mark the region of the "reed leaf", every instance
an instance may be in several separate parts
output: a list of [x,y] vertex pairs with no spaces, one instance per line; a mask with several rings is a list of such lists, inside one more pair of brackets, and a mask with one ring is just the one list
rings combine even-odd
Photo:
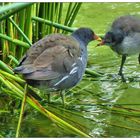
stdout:
[[107,124],[112,126],[119,127],[125,129],[136,131],[140,132],[140,129],[138,128],[134,128],[127,126],[122,125],[109,122],[106,122]]
[[25,81],[25,80],[22,79],[18,76],[17,76],[10,74],[9,70],[8,72],[6,72],[2,70],[0,70],[0,73],[6,77],[11,79],[15,81],[20,83],[21,85],[23,83],[24,85]]
[[[49,111],[44,108],[40,103],[31,96],[29,96],[28,98],[27,96],[27,101],[30,105],[36,109],[41,113],[56,123],[63,128],[64,128],[71,131],[72,132],[77,135],[78,135],[82,137],[90,137],[90,136],[83,132],[78,129],[65,121],[55,115]],[[24,94],[24,90],[25,89],[21,90],[18,88],[5,77],[1,74],[0,75],[0,81],[12,91],[13,91],[12,94],[16,94],[15,98],[17,96],[21,99],[23,98]]]
[[10,66],[7,66],[4,62],[0,60],[0,69],[1,69],[11,74],[15,74],[14,73],[9,67]]

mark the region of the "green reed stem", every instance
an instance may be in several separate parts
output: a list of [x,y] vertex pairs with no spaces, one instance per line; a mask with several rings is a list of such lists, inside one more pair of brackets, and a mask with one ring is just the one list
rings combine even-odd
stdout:
[[[44,108],[44,107],[40,105],[40,103],[36,100],[29,94],[27,94],[31,97],[27,97],[27,101],[30,105],[43,114],[57,124],[60,125],[63,129],[67,129],[73,131],[71,132],[82,137],[90,137],[90,136],[80,130],[76,128],[70,124],[66,122],[49,111]],[[23,91],[25,90],[23,88],[19,88],[20,85],[17,86],[14,82],[13,84],[13,81],[10,82],[6,77],[8,76],[4,76],[3,73],[0,73],[0,81],[7,86],[10,90],[10,92],[9,93],[5,92],[8,94],[10,94],[11,92],[12,96],[13,96],[17,97],[21,99],[22,99],[24,95]]]
[[89,75],[96,77],[103,76],[103,75],[95,71],[91,70],[87,68],[86,69],[85,73],[87,74],[91,74]]
[[[6,21],[8,25],[5,26],[8,26],[7,29],[6,35],[12,38],[14,38],[14,31],[12,23],[8,20],[6,20]],[[12,54],[14,57],[16,53],[16,48],[14,44],[10,42],[8,42],[8,44],[9,54],[6,55]]]
[[15,74],[14,73],[4,62],[0,60],[0,69],[2,69],[7,72],[11,74]]
[[9,76],[9,78],[18,82],[21,84],[25,83],[25,80],[22,79],[17,76],[13,75],[12,76],[13,72],[12,74],[4,71],[2,70],[0,70],[0,73],[6,77],[8,78]]
[[0,34],[0,38],[2,38],[11,42],[15,44],[23,47],[28,48],[30,47],[30,45],[22,41],[15,39],[12,38],[8,36],[1,33]]
[[[55,9],[54,4],[56,3],[50,3],[50,19],[49,20],[53,22],[54,20],[54,14],[55,10],[54,7]],[[51,23],[49,34],[53,32],[53,25]]]
[[23,37],[31,47],[32,44],[31,42],[26,35],[24,33],[14,21],[12,18],[9,18],[10,21],[15,27]]
[[6,62],[8,61],[6,61],[7,59],[7,55],[9,55],[9,51],[8,42],[7,41],[3,41],[3,46],[1,47],[3,47],[2,51],[3,55],[2,54],[3,58],[2,60]]
[[67,24],[69,20],[70,14],[71,14],[72,6],[73,3],[70,3],[68,8],[65,20],[64,25],[68,25]]
[[[6,44],[4,40],[2,38],[1,41],[1,48],[3,55],[2,56],[2,60],[5,61],[7,53],[8,53],[7,49],[5,44]],[[5,23],[7,21],[2,21],[0,25],[0,33],[5,34],[5,26],[6,28]]]
[[14,3],[12,4],[8,4],[4,6],[1,7],[0,11],[0,15],[5,13],[6,12],[10,10],[13,10],[19,8],[20,9],[27,6],[33,4],[31,3]]
[[31,21],[32,13],[32,6],[30,6],[26,8],[26,13],[27,19],[26,17],[27,22],[26,20],[26,27],[25,25],[26,29],[25,27],[25,33],[31,42],[32,42],[32,19]]
[[21,124],[23,117],[24,110],[27,96],[27,84],[25,84],[24,90],[24,94],[22,102],[20,114],[17,128],[16,134],[16,138],[20,137],[19,136],[21,125]]
[[[44,3],[43,2],[42,9],[42,18],[46,19],[46,8],[45,5],[46,7],[47,2],[46,4]],[[46,30],[46,25],[45,24],[46,23],[42,24],[42,30],[41,28],[42,37],[44,37],[46,33],[45,34]]]
[[[24,8],[29,7],[27,6],[34,4],[32,3],[15,3],[11,4],[1,7],[0,12],[1,15],[5,13],[6,11],[7,13],[6,14],[0,17],[0,21],[1,21],[16,13]],[[10,12],[7,12],[8,11]]]
[[11,61],[15,62],[13,63],[17,65],[19,64],[19,63],[17,59],[11,55],[8,55],[8,57],[10,60]]
[[[61,24],[62,22],[62,15],[63,7],[63,3],[59,3],[59,7],[58,11],[59,9],[58,13],[59,11],[58,16],[57,23]],[[60,31],[58,28],[57,32],[59,33]]]
[[71,27],[75,19],[75,17],[76,17],[79,10],[82,4],[83,3],[78,3],[76,6],[76,7],[73,13],[69,23],[68,24],[69,27]]
[[[41,24],[40,22],[36,25],[38,25],[38,37],[40,40],[43,36],[42,35],[42,29],[44,25],[45,24]],[[39,6],[39,14],[38,15],[39,17],[43,17],[43,11],[44,3],[40,3]],[[46,4],[47,4],[47,3],[46,2]],[[47,9],[48,9],[48,8],[47,7]],[[48,12],[47,11],[47,13],[48,13]],[[44,32],[44,31],[43,30],[43,32]]]
[[38,17],[32,17],[33,20],[43,23],[45,22],[47,25],[51,25],[57,28],[65,30],[71,32],[75,31],[75,29],[62,25],[54,22],[52,22],[48,20],[43,19]]
[[[26,19],[25,12],[26,12],[26,9],[21,10],[18,14],[19,17],[19,23],[18,24],[19,24],[19,28],[24,32],[24,29],[25,29],[25,19]],[[25,41],[23,40],[23,35],[20,35],[19,38],[21,41]],[[30,43],[30,40],[27,38],[29,40]],[[10,19],[12,19],[11,17]],[[15,22],[12,22],[15,23]],[[14,21],[14,20],[13,20]],[[24,33],[25,34],[25,33]]]
[[[72,6],[73,3],[70,3],[68,9],[66,16],[66,17],[64,25],[71,27],[75,19],[75,17],[76,17],[78,12],[80,8],[82,3],[75,3],[73,7]],[[65,31],[63,31],[63,33],[68,33]]]
[[[34,21],[33,26],[33,32],[34,30],[33,37],[33,42],[36,42],[38,40],[39,34],[39,23],[36,21]],[[33,16],[39,16],[39,11],[40,3],[36,3],[36,7],[34,8],[36,8],[35,13]]]
[[[47,110],[42,106],[40,104],[38,101],[31,97],[29,97],[31,98],[27,97],[27,102],[33,107],[43,114],[47,117],[51,119],[51,120],[59,125],[64,129],[66,128],[67,129],[71,130],[73,133],[83,137],[90,137],[90,136],[76,128],[70,124],[66,122],[60,118],[56,116],[49,111]],[[24,93],[13,84],[6,79],[0,74],[0,81],[6,85],[9,89],[12,89],[10,90],[14,92],[13,93],[17,94],[17,97],[18,95],[21,99],[22,98]]]

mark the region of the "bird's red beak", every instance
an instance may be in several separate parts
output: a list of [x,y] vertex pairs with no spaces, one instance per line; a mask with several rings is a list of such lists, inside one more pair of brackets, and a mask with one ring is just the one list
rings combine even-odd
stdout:
[[100,37],[95,34],[94,33],[93,39],[98,41],[101,42],[102,40]]

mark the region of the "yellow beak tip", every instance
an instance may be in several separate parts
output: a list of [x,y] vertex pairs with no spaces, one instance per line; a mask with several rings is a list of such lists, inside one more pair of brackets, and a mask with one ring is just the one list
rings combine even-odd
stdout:
[[98,36],[97,41],[101,42],[103,40],[99,37]]

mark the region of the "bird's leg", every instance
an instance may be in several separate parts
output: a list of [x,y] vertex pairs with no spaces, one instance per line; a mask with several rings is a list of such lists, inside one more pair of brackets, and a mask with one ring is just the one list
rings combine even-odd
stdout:
[[126,55],[122,55],[122,59],[120,69],[118,75],[120,75],[122,79],[123,83],[124,82],[126,81],[122,72],[123,70],[123,66],[125,62],[126,58]]
[[139,65],[140,63],[140,55],[139,53],[138,59]]
[[[51,103],[51,93],[50,93],[50,90],[47,88],[47,89],[45,89],[42,87],[41,88],[44,89],[42,91],[45,97],[47,96],[47,101],[48,103]],[[46,102],[46,101],[44,100]],[[46,98],[45,99],[46,99]]]
[[62,101],[63,106],[65,107],[65,90],[61,90],[63,91],[60,91],[60,94]]

